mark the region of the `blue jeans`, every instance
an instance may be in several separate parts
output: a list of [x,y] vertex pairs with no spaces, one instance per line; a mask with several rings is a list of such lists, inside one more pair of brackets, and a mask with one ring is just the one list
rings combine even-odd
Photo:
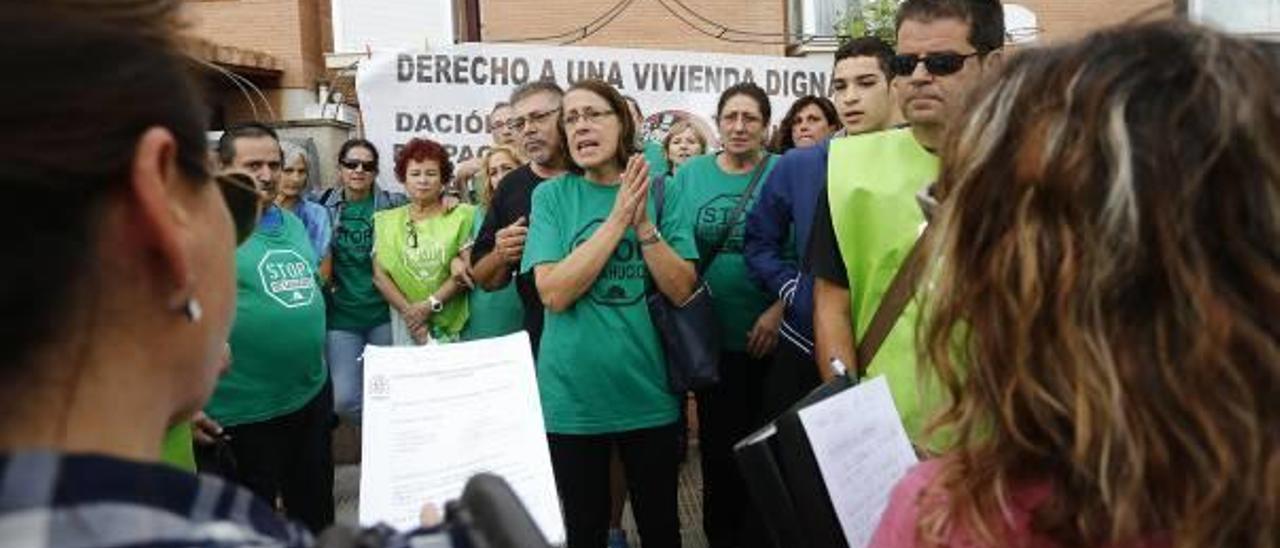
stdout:
[[344,330],[327,330],[326,355],[333,383],[335,412],[345,418],[358,425],[361,421],[362,403],[363,361],[362,356],[365,345],[389,346],[392,340],[390,323],[385,323],[363,332],[356,332]]

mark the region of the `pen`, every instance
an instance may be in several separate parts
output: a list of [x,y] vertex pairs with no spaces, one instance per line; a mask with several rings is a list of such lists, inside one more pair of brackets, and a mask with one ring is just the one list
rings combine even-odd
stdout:
[[846,374],[847,370],[847,366],[837,357],[832,357],[829,363],[829,367],[836,376],[842,376]]

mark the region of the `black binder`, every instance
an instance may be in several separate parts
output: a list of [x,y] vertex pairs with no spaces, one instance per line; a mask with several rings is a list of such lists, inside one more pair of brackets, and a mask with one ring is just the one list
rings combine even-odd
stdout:
[[856,385],[862,372],[859,368],[868,366],[912,297],[924,263],[926,246],[920,245],[932,232],[930,224],[911,249],[891,281],[856,349],[855,369],[837,375],[802,398],[764,428],[735,445],[735,456],[751,497],[762,515],[776,548],[849,548],[800,417],[798,411]]
[[780,548],[849,548],[799,416],[801,409],[839,393],[855,385],[857,380],[845,375],[840,375],[816,388],[789,408],[772,422],[735,445],[735,458],[745,479],[750,496],[762,516],[774,546]]

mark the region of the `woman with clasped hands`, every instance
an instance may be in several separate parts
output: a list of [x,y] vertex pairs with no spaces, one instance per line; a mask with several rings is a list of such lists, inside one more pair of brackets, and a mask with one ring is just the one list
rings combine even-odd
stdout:
[[665,357],[644,299],[650,285],[673,302],[685,302],[697,283],[692,262],[697,256],[689,223],[672,206],[677,202],[669,195],[659,217],[649,197],[649,167],[633,148],[635,127],[622,96],[607,83],[586,79],[572,86],[564,97],[561,120],[564,143],[574,162],[570,172],[540,185],[533,195],[530,227],[521,270],[534,273],[537,290],[547,310],[540,350],[538,382],[557,486],[564,509],[569,548],[605,546],[609,517],[609,464],[611,450],[616,446],[623,461],[640,534],[646,547],[680,546],[676,499],[678,412],[679,398],[666,389]]

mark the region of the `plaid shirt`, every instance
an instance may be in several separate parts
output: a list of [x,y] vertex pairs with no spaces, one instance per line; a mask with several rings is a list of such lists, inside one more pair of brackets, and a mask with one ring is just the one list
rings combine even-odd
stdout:
[[[197,476],[168,465],[130,461],[95,455],[74,455],[43,451],[0,453],[0,547],[49,548],[197,547],[213,548],[310,547],[318,544],[303,526],[285,520],[248,490],[212,476]],[[399,533],[384,525],[357,530],[335,525],[320,538],[322,547],[379,546],[386,548],[444,548],[469,545],[461,531],[447,527],[423,528]]]
[[32,547],[123,547],[127,546],[276,547],[300,547],[314,544],[306,529],[285,520],[248,490],[209,476],[196,476],[166,465],[141,463],[94,455],[69,455],[50,452],[22,452],[0,455],[0,545]]

